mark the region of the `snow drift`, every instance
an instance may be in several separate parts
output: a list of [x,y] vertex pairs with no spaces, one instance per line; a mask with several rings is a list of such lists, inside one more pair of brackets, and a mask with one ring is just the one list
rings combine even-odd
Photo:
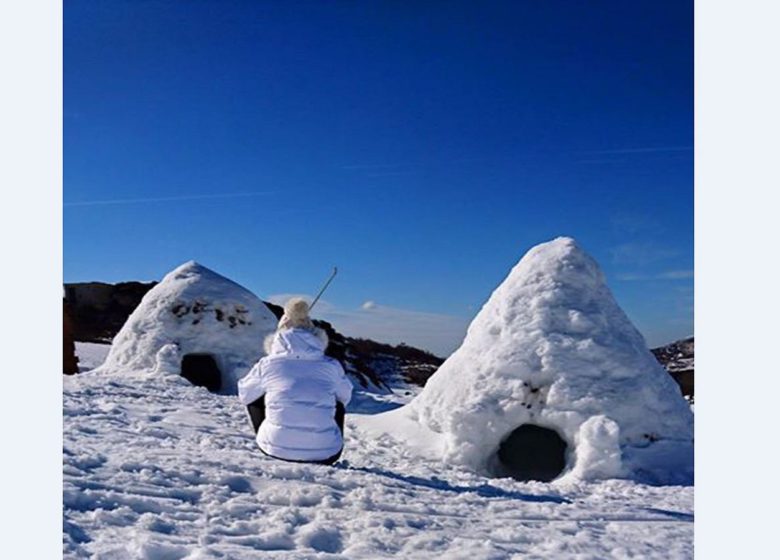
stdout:
[[238,381],[263,354],[263,339],[276,328],[276,318],[264,303],[247,289],[193,261],[189,261],[167,274],[162,281],[146,294],[115,338],[105,362],[98,370],[105,371],[152,371],[157,374],[184,375],[183,367],[203,368],[203,364],[212,363],[219,372],[218,385],[213,390],[235,394]]
[[[421,441],[446,461],[503,476],[512,475],[511,455],[521,462],[544,452],[534,447],[533,437],[548,444],[543,431],[566,442],[558,475],[575,480],[633,476],[655,482],[690,482],[692,475],[693,416],[674,381],[647,349],[645,341],[615,301],[596,262],[570,238],[562,237],[532,248],[512,270],[471,323],[461,347],[430,378],[421,394],[405,407],[364,421],[366,428],[393,430],[419,449]],[[525,440],[515,431],[529,425],[540,432]],[[506,450],[509,440],[515,448]]]

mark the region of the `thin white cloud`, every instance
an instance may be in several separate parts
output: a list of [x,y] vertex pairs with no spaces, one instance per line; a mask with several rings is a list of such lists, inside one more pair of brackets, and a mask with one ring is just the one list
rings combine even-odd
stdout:
[[616,279],[620,281],[637,281],[660,280],[673,280],[690,279],[694,277],[694,271],[686,269],[684,270],[670,270],[652,274],[620,273],[616,274]]
[[620,281],[641,281],[650,279],[651,277],[647,275],[630,273],[618,273],[615,278]]
[[411,170],[407,171],[392,171],[373,173],[367,173],[365,176],[369,178],[394,177],[399,176],[409,176],[416,175],[419,173],[416,171]]
[[660,279],[688,279],[694,277],[694,270],[672,270],[663,272],[655,276]]
[[418,163],[382,163],[380,164],[360,164],[342,165],[340,169],[349,170],[353,170],[357,171],[361,170],[365,171],[380,170],[390,170],[411,167],[415,167],[419,165]]
[[232,193],[194,195],[188,195],[164,197],[154,197],[123,199],[98,200],[84,201],[64,202],[63,205],[67,207],[80,206],[114,205],[148,203],[212,199],[220,199],[233,198],[252,197],[268,195],[277,193],[279,191],[259,191],[257,192]]
[[628,234],[634,236],[638,234],[645,234],[645,236],[651,236],[658,233],[662,230],[662,226],[657,218],[645,212],[623,211],[619,211],[610,216],[610,224],[615,231],[624,235]]
[[689,152],[694,150],[694,146],[657,146],[655,147],[642,147],[624,148],[600,150],[591,150],[580,152],[583,154],[604,155],[615,154],[630,154],[653,153],[676,152]]
[[680,254],[679,250],[659,245],[655,243],[647,242],[627,242],[614,247],[610,249],[613,261],[618,264],[646,265],[676,257]]
[[578,164],[593,165],[601,165],[606,164],[610,165],[622,163],[622,160],[614,159],[580,159],[573,162]]

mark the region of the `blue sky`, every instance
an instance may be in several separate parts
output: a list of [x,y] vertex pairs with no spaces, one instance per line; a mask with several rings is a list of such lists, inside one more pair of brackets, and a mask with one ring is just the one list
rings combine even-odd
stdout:
[[191,258],[235,280],[267,299],[315,292],[334,264],[341,269],[319,312],[349,334],[421,345],[443,354],[456,347],[470,319],[525,251],[535,244],[562,235],[572,236],[601,263],[613,293],[652,346],[693,334],[693,8],[690,2],[371,2],[73,2],[64,4],[64,281],[154,280]]

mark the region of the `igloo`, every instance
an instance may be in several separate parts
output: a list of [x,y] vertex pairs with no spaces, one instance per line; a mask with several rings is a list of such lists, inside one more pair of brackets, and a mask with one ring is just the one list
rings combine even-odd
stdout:
[[179,375],[196,385],[203,386],[214,392],[236,393],[237,382],[263,354],[263,339],[276,328],[276,317],[259,298],[244,287],[191,260],[166,275],[161,282],[146,294],[114,339],[106,361],[97,369],[104,371],[145,371],[161,374]]
[[596,262],[570,238],[562,237],[532,248],[512,270],[471,323],[462,344],[431,377],[421,393],[406,406],[365,422],[367,428],[382,426],[408,438],[411,446],[426,447],[448,462],[467,466],[495,476],[511,476],[520,480],[589,479],[635,476],[649,481],[689,483],[692,479],[693,415],[675,382],[648,351],[645,341],[615,301]]

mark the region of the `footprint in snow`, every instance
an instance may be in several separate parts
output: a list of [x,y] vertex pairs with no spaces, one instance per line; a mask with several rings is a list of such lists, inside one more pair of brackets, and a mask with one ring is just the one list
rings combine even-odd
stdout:
[[298,540],[301,545],[314,549],[320,552],[331,553],[338,553],[343,550],[343,546],[341,533],[336,529],[319,526],[309,527],[303,530]]
[[220,479],[220,484],[228,487],[232,492],[239,493],[253,493],[253,488],[249,480],[241,476],[227,476]]

